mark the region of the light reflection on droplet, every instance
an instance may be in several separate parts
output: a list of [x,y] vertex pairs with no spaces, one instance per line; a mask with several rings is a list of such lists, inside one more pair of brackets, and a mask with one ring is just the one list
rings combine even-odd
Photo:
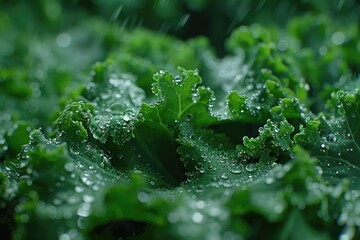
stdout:
[[199,213],[200,212],[196,212],[192,215],[192,219],[194,223],[201,223],[204,219],[204,218],[203,214]]
[[245,169],[247,170],[245,171],[252,172],[256,171],[256,164],[252,163],[248,163],[250,164],[246,165]]
[[331,37],[331,39],[332,43],[336,45],[340,45],[344,43],[345,39],[345,34],[342,32],[336,31],[338,32],[333,33]]
[[288,49],[289,46],[287,41],[285,40],[281,40],[279,41],[277,46],[280,51],[284,51]]
[[69,162],[64,165],[64,169],[69,172],[70,172],[74,171],[75,165],[73,162]]
[[205,202],[203,201],[197,201],[195,204],[195,206],[199,209],[203,209],[205,206]]
[[148,194],[144,192],[139,192],[137,195],[137,197],[139,201],[144,203],[148,202],[150,198]]
[[56,38],[56,42],[59,47],[63,48],[68,47],[71,43],[72,40],[70,35],[66,33],[60,33]]
[[80,193],[84,191],[84,188],[80,186],[76,186],[75,189],[76,192]]
[[90,213],[90,204],[86,203],[82,204],[80,208],[77,211],[77,215],[81,217],[88,217]]
[[71,238],[68,234],[64,233],[66,234],[61,234],[59,238],[59,240],[70,240]]
[[319,48],[319,54],[323,56],[327,54],[328,52],[328,51],[327,47],[323,46]]
[[83,201],[86,203],[90,203],[94,201],[94,197],[89,195],[86,195],[86,193],[83,197]]

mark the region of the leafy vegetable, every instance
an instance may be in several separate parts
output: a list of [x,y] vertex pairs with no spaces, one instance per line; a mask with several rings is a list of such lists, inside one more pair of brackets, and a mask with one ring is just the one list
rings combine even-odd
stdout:
[[[71,3],[74,11],[60,1],[38,1],[33,5],[21,0],[13,5],[6,1],[0,4],[0,31],[4,36],[0,41],[6,47],[0,51],[0,232],[3,239],[283,239],[358,239],[360,235],[360,163],[360,103],[358,54],[359,18],[355,13],[359,6],[355,1],[343,1],[337,4],[313,1],[296,1],[294,7],[283,1],[261,1],[263,5],[247,1],[232,1],[222,4],[204,1],[175,1],[172,7],[165,1],[126,1],[115,7],[113,0],[101,4],[97,1]],[[28,22],[12,17],[27,7],[32,10],[27,14],[38,24],[36,36]],[[195,20],[204,17],[203,13],[213,17],[207,29],[196,28]],[[127,24],[133,12],[144,18],[144,28],[136,25],[138,18]],[[265,18],[277,10],[272,2],[286,13],[269,21]],[[110,23],[103,16],[113,11]],[[213,35],[220,28],[218,36]]]

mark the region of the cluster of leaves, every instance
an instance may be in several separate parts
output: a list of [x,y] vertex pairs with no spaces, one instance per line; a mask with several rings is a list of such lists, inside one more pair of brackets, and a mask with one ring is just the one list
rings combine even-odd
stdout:
[[[0,137],[0,234],[6,238],[23,239],[321,239],[356,239],[360,237],[360,129],[360,81],[353,75],[359,72],[359,43],[359,25],[334,22],[326,15],[313,14],[292,19],[285,28],[255,24],[236,28],[226,42],[227,56],[218,59],[206,38],[200,37],[185,41],[139,28],[134,30],[116,29],[100,20],[84,23],[82,31],[58,27],[62,33],[57,35],[43,34],[30,43],[12,43],[20,36],[15,32],[0,40],[9,45],[14,44],[14,50],[0,52]],[[75,54],[94,33],[103,39],[88,55]],[[0,16],[0,33],[14,29],[18,24],[5,14]],[[101,58],[103,51],[110,51],[106,59],[93,65],[88,77],[78,74],[92,62]],[[58,1],[39,1],[46,19],[49,6],[62,8]],[[207,5],[206,1],[185,2],[189,5],[198,3],[199,9]],[[13,55],[13,64],[4,60]],[[36,48],[43,43],[49,48]],[[317,6],[315,1],[309,1],[309,5]],[[25,39],[32,33],[24,32]]]
[[[346,25],[350,22],[357,22],[360,20],[358,12],[360,8],[354,0],[337,1],[315,0],[297,0],[290,2],[282,0],[265,0],[261,1],[243,0],[229,0],[225,3],[217,1],[203,0],[174,0],[170,1],[164,0],[135,0],[131,1],[125,0],[92,0],[88,1],[80,0],[76,0],[76,2],[92,12],[96,12],[100,15],[111,21],[116,21],[131,27],[143,26],[158,31],[174,34],[185,39],[200,35],[206,35],[218,53],[222,55],[226,54],[223,43],[232,31],[240,25],[248,25],[255,22],[268,25],[269,23],[284,27],[287,22],[296,16],[300,16],[309,12],[318,15],[326,14],[336,21]],[[51,2],[61,2],[58,0],[51,0]],[[58,6],[70,3],[64,3]]]

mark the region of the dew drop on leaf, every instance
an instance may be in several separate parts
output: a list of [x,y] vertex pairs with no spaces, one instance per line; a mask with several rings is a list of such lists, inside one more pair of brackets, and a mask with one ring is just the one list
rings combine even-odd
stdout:
[[75,192],[80,193],[84,191],[84,188],[80,186],[76,186],[75,188]]
[[197,201],[195,204],[195,206],[199,209],[203,209],[205,207],[206,203],[204,201],[200,200],[201,201]]
[[252,172],[256,171],[256,164],[252,163],[250,163],[245,166],[246,171],[251,172]]
[[130,121],[131,119],[131,117],[127,114],[126,113],[123,117],[123,120],[126,121]]
[[225,180],[228,179],[228,175],[224,173],[221,175],[221,178]]
[[200,212],[196,212],[194,213],[193,213],[192,217],[192,221],[195,223],[202,223],[204,219],[203,213],[202,215]]
[[145,192],[139,192],[137,195],[138,200],[143,203],[149,202],[150,198],[148,194]]
[[265,182],[266,184],[270,184],[274,183],[275,179],[272,177],[268,177],[265,179]]
[[85,221],[85,217],[79,217],[77,221],[77,225],[80,229],[84,229],[86,225]]
[[237,174],[241,173],[242,169],[242,167],[240,165],[236,164],[231,164],[229,167],[229,171],[232,173]]
[[64,165],[64,169],[69,172],[75,171],[74,170],[75,168],[75,164],[73,162],[69,162]]
[[83,196],[83,201],[86,203],[90,203],[94,201],[94,197],[86,194]]
[[90,214],[90,204],[86,203],[83,203],[77,211],[77,215],[81,217],[88,217]]
[[61,234],[59,238],[59,240],[71,240],[71,236],[70,238],[69,234],[65,233],[63,234]]
[[349,240],[353,239],[355,232],[353,228],[354,227],[346,226],[345,228],[339,237],[339,240]]
[[317,166],[315,167],[317,172],[318,172],[319,175],[322,175],[323,173],[323,169],[319,166]]
[[80,198],[74,195],[75,196],[70,196],[67,200],[67,202],[71,205],[72,205],[76,204],[80,202]]

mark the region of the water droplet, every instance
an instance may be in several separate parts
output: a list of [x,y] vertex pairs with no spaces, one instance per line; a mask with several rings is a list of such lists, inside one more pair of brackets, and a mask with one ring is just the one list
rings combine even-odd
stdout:
[[266,184],[270,184],[274,183],[275,179],[272,177],[268,177],[265,179],[265,182]]
[[318,172],[319,175],[322,175],[323,173],[323,169],[319,166],[317,166],[315,167],[317,172]]
[[77,215],[81,217],[88,217],[90,214],[90,204],[86,203],[84,203],[84,205],[83,203],[77,211]]
[[195,165],[195,169],[199,171],[200,173],[204,173],[205,172],[204,167],[202,163],[198,163]]
[[277,45],[277,46],[280,51],[284,51],[288,49],[288,43],[287,41],[282,39],[282,40],[279,41]]
[[84,188],[80,186],[76,186],[75,189],[76,192],[80,193],[84,191]]
[[349,240],[353,239],[354,235],[355,235],[355,231],[353,227],[347,226],[343,229],[343,230],[340,236],[339,235],[339,240]]
[[53,204],[56,205],[60,205],[62,202],[60,199],[56,198],[53,200]]
[[88,186],[93,184],[93,182],[90,178],[90,177],[89,173],[81,173],[81,174],[80,178],[83,183]]
[[86,194],[83,196],[83,201],[86,203],[90,203],[94,201],[94,197]]
[[127,114],[126,114],[122,117],[124,121],[130,121],[131,119],[131,117]]
[[229,171],[232,173],[237,174],[241,173],[242,169],[241,165],[237,164],[231,164],[229,167]]
[[149,201],[150,199],[149,195],[145,192],[139,192],[137,195],[138,200],[143,203],[145,203]]
[[75,164],[73,162],[69,162],[64,165],[64,169],[69,172],[75,171],[74,170],[75,168]]
[[84,229],[86,226],[86,222],[84,217],[79,217],[77,221],[77,225],[80,229]]
[[201,201],[197,201],[195,204],[195,206],[199,209],[203,209],[205,206],[206,205],[204,201],[200,200]]
[[80,202],[80,198],[74,195],[75,196],[69,196],[71,197],[67,198],[67,202],[72,205],[76,204]]
[[60,33],[56,38],[56,42],[59,47],[64,48],[68,47],[71,43],[72,40],[70,35],[66,33]]
[[59,238],[59,240],[71,240],[70,234],[69,236],[67,233],[63,233],[65,234],[61,234]]
[[245,166],[246,171],[251,172],[257,171],[256,170],[256,164],[252,163],[250,163]]
[[70,144],[70,151],[75,154],[79,154],[80,150],[79,152],[79,145],[77,144]]
[[202,215],[200,212],[195,212],[192,216],[192,221],[195,223],[202,223],[204,219],[203,213]]
[[323,46],[322,45],[319,49],[319,51],[320,55],[324,56],[325,55],[329,52],[328,51],[327,47]]
[[221,176],[221,178],[225,180],[229,178],[228,177],[224,172]]
[[342,32],[336,31],[338,32],[333,33],[331,37],[331,39],[332,43],[336,45],[340,45],[344,43],[345,39],[345,34]]

